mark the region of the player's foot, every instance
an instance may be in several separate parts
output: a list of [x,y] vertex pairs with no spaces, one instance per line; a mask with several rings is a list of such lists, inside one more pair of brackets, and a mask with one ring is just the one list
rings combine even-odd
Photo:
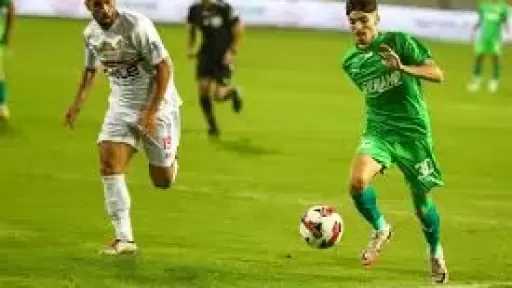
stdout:
[[219,137],[220,133],[219,129],[215,127],[213,128],[209,128],[208,130],[208,134],[210,137],[214,137],[215,138]]
[[100,254],[105,255],[111,256],[124,255],[131,255],[136,254],[138,248],[137,247],[135,243],[136,242],[130,242],[122,241],[118,239],[114,239],[111,244],[106,247],[101,251],[100,250]]
[[432,282],[438,284],[444,284],[448,282],[449,276],[448,270],[446,264],[443,253],[442,252],[435,256],[431,257],[430,256],[431,266],[431,272]]
[[393,233],[390,225],[387,225],[383,230],[373,231],[371,237],[370,241],[365,249],[362,254],[361,258],[361,262],[363,266],[368,267],[372,266],[376,262],[381,251],[385,245],[391,238]]
[[481,83],[481,79],[479,78],[475,78],[468,84],[467,88],[469,92],[474,93],[480,90]]
[[488,88],[489,92],[494,93],[496,93],[498,91],[499,87],[499,80],[493,79],[494,80],[490,80],[488,84]]
[[10,112],[7,106],[8,105],[0,105],[0,120],[8,120],[10,117]]
[[231,99],[232,99],[232,105],[234,112],[239,113],[240,113],[243,107],[243,102],[239,88],[234,88]]

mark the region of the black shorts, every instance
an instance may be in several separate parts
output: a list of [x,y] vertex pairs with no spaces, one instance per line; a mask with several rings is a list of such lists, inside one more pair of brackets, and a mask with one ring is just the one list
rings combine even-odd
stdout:
[[213,57],[209,55],[199,55],[197,65],[197,79],[208,78],[213,79],[220,85],[226,86],[230,85],[233,70],[231,65],[224,65],[222,57]]

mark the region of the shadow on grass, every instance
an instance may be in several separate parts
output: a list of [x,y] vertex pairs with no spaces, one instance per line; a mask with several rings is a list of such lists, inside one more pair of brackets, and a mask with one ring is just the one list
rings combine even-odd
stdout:
[[265,147],[254,144],[252,140],[248,138],[243,138],[231,140],[222,139],[221,137],[217,139],[212,139],[211,142],[215,144],[219,149],[227,151],[249,156],[275,155],[281,154],[283,153],[279,151],[274,149],[269,149]]
[[5,136],[13,135],[15,132],[13,128],[8,122],[0,120],[0,137],[7,137]]

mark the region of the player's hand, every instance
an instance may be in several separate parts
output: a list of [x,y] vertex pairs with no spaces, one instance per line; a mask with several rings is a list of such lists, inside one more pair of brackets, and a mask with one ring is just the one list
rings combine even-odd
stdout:
[[234,62],[235,54],[230,48],[225,54],[223,60],[223,64],[226,65],[232,65]]
[[66,126],[72,129],[74,128],[74,125],[80,111],[80,108],[73,104],[68,109],[65,115],[64,123],[65,125]]
[[389,46],[385,45],[381,45],[379,48],[379,54],[381,55],[383,63],[388,67],[391,69],[396,70],[402,70],[403,66],[403,65],[400,58],[396,53],[396,52],[392,50]]
[[138,125],[141,127],[145,134],[149,136],[153,136],[156,129],[156,117],[155,113],[147,110],[143,110],[141,117],[139,120]]

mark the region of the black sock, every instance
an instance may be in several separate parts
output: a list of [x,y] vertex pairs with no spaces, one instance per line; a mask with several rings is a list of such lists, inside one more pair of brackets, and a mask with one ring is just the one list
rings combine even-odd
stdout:
[[205,95],[201,95],[200,98],[201,107],[208,124],[210,130],[217,130],[217,126],[215,118],[213,112],[213,107],[212,102],[209,96]]

